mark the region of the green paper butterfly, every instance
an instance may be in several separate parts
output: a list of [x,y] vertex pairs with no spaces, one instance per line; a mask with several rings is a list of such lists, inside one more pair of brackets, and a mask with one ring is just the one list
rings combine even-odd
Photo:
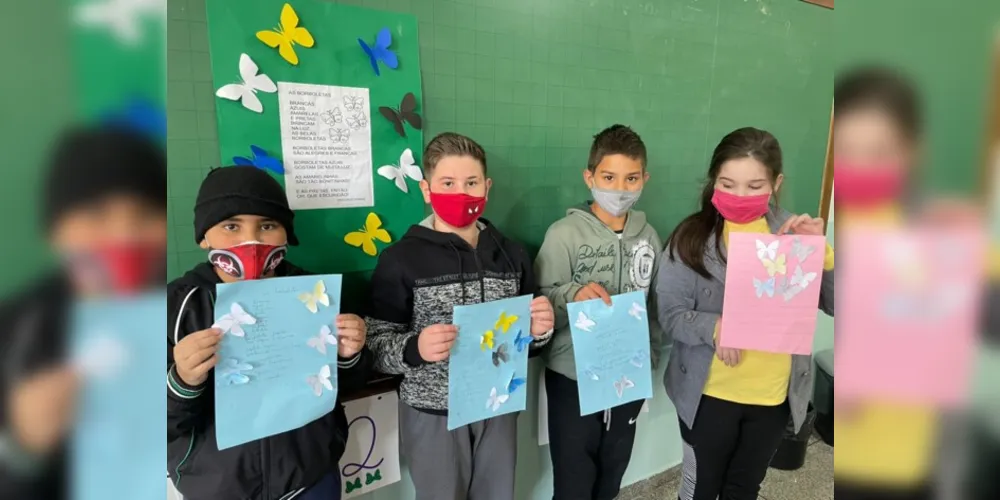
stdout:
[[376,469],[375,474],[366,473],[366,485],[370,485],[374,482],[382,480],[380,469]]
[[350,493],[362,487],[361,478],[357,477],[354,481],[348,481],[346,484],[346,493]]

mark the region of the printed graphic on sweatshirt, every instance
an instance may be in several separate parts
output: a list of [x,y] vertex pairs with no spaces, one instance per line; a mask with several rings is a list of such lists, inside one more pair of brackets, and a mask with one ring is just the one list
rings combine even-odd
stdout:
[[586,243],[578,247],[575,262],[573,280],[578,283],[598,282],[607,287],[600,279],[595,279],[596,276],[606,274],[613,276],[615,272],[615,265],[618,243],[613,242],[595,247]]
[[628,256],[631,287],[629,291],[641,289],[648,290],[652,280],[656,253],[654,248],[649,241],[644,239],[637,242],[629,251]]

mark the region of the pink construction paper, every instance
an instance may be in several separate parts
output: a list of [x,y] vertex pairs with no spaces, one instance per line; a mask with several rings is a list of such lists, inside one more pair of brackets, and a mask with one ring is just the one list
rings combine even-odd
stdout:
[[[776,235],[755,233],[730,233],[728,242],[726,282],[719,345],[725,347],[789,354],[811,354],[815,330],[826,245],[825,236]],[[773,278],[774,294],[761,293],[758,297],[755,279],[765,284]],[[772,277],[765,262],[776,262],[784,258],[785,270],[775,269]],[[811,247],[813,251],[806,256],[795,252],[795,240],[799,243],[798,247]],[[793,285],[796,276],[811,277],[805,286]]]
[[873,228],[855,228],[837,232],[842,242],[838,251],[837,315],[835,337],[835,368],[838,397],[888,400],[953,408],[966,402],[978,330],[987,242],[981,228],[919,229],[886,231]]

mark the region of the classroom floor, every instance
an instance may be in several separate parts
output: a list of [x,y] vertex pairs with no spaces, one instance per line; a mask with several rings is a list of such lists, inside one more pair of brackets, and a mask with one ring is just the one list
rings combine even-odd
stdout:
[[[814,436],[808,448],[805,464],[799,470],[791,472],[769,469],[758,498],[766,500],[833,500],[833,448],[827,445]],[[618,500],[676,500],[680,476],[680,467],[676,467],[658,475],[624,488],[618,496]]]

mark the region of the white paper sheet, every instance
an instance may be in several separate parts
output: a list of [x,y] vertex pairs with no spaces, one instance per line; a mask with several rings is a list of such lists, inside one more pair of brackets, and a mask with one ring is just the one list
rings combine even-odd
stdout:
[[357,497],[396,482],[400,481],[398,410],[398,397],[395,391],[345,403],[344,407],[349,424],[349,435],[345,452],[340,462],[342,490],[344,500]]
[[278,82],[278,96],[280,112],[280,126],[287,198],[292,209],[309,209],[368,207],[374,206],[371,146],[371,112],[368,89],[284,82]]

